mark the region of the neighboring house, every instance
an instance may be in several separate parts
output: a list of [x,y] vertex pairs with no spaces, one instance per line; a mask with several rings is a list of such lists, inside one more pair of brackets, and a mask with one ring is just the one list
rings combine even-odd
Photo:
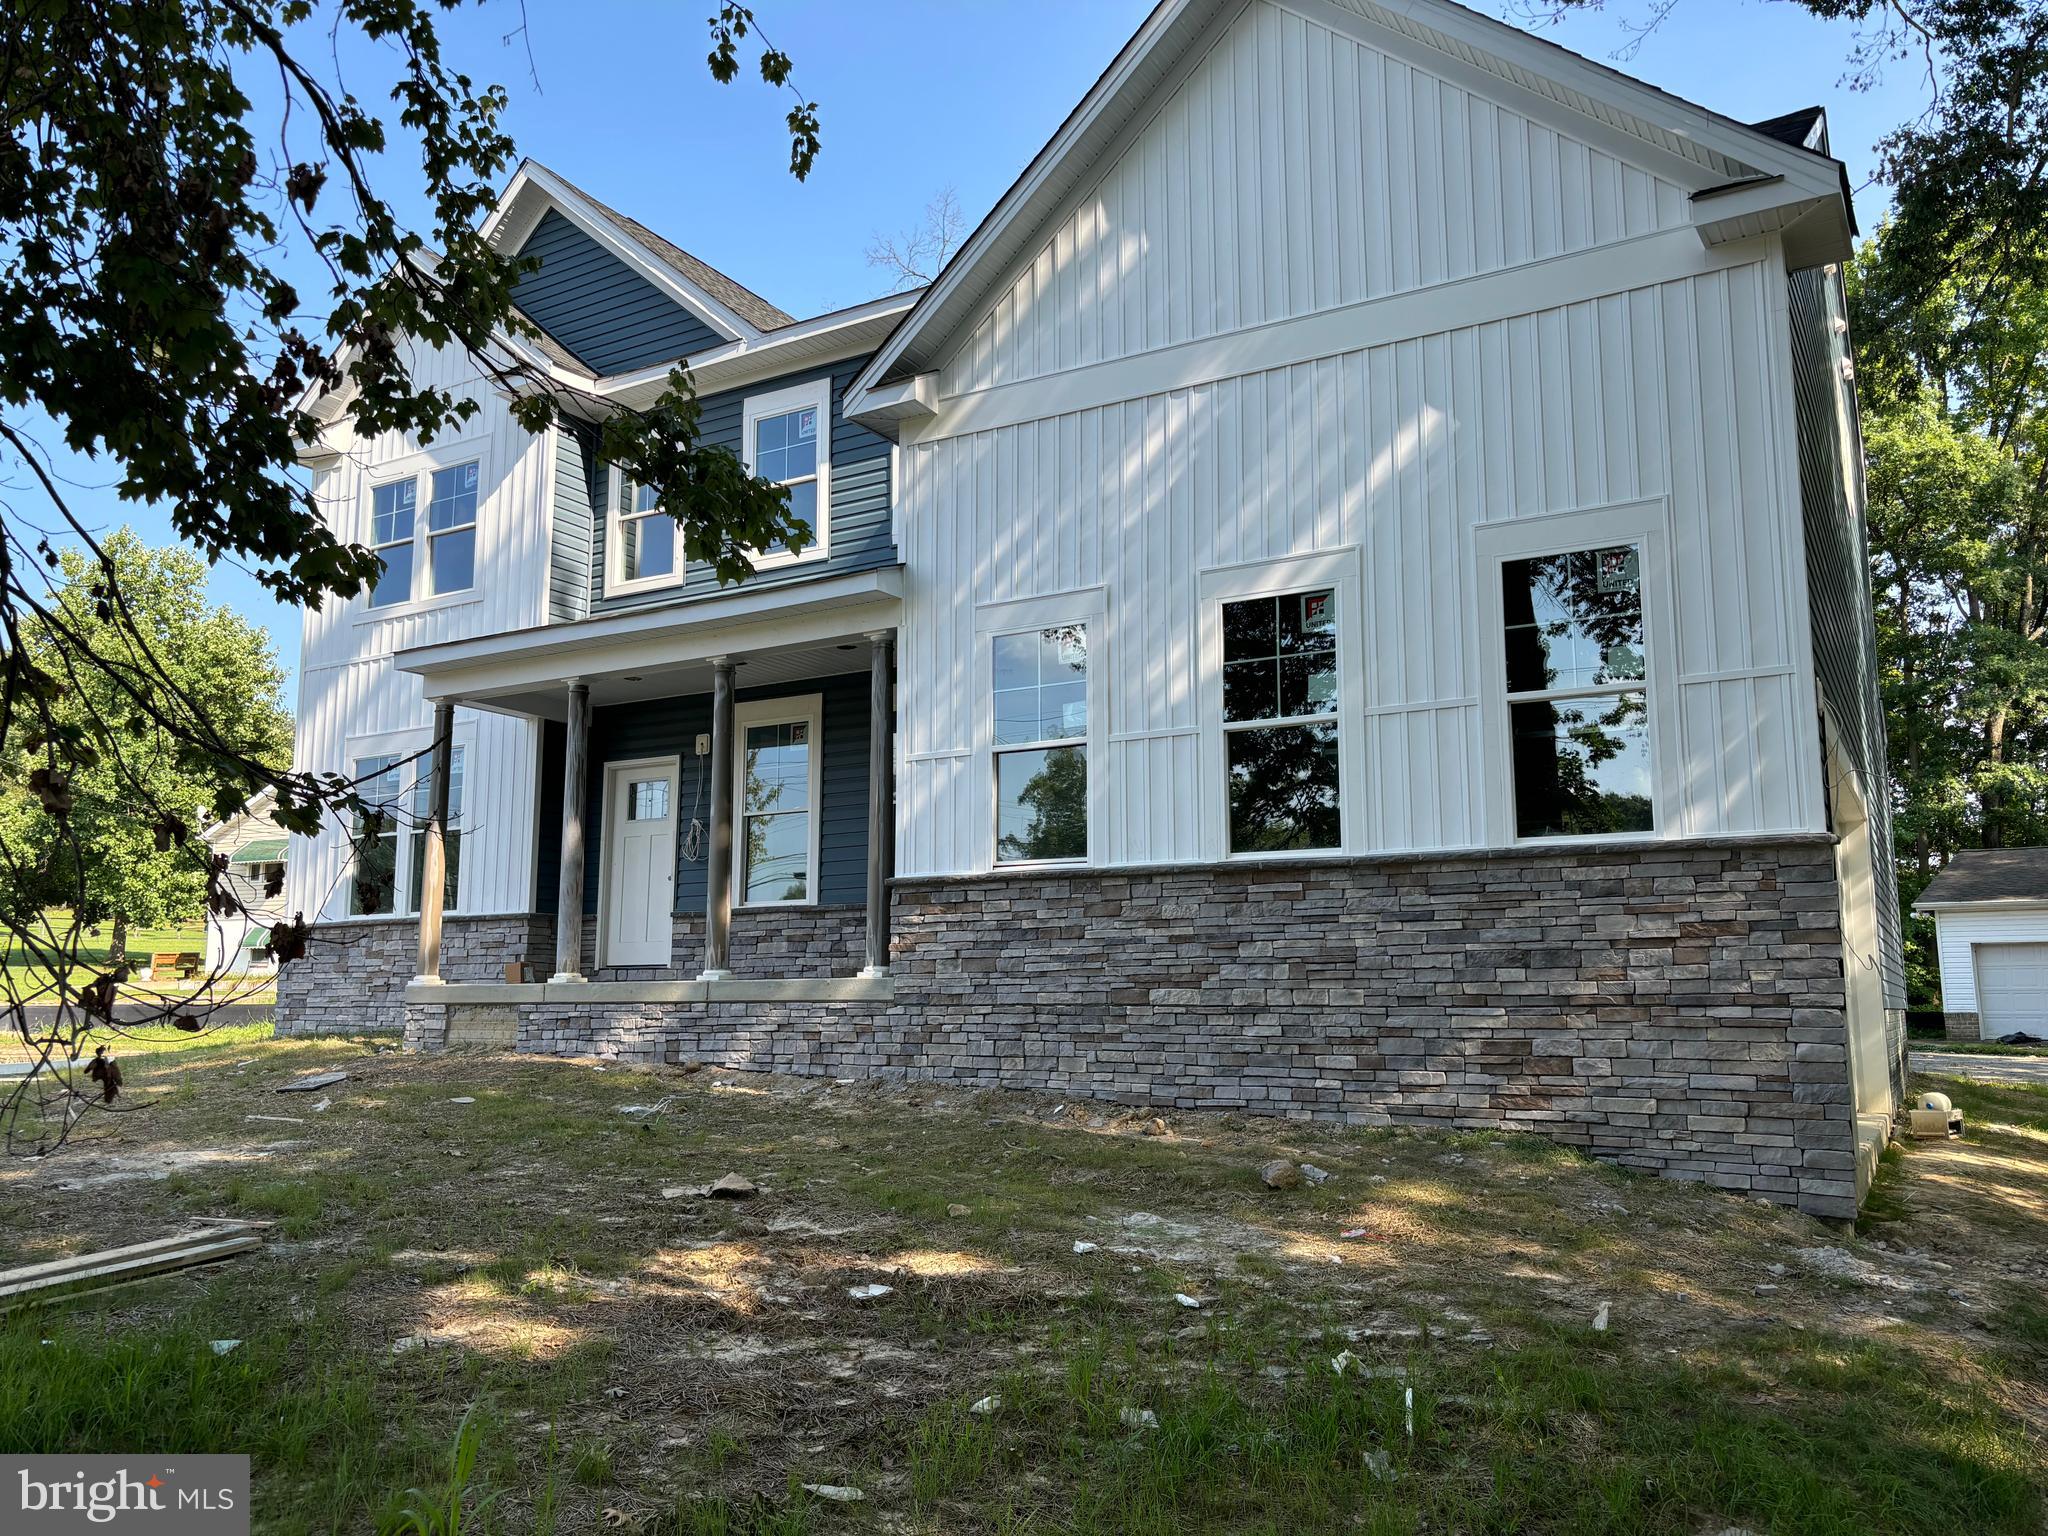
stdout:
[[[280,980],[287,1028],[404,1024],[409,1039],[836,1072],[899,1072],[1178,1106],[1549,1133],[1618,1161],[1846,1216],[1875,1165],[1901,1085],[1904,999],[1864,557],[1862,475],[1841,277],[1853,216],[1818,110],[1745,126],[1441,0],[1164,0],[929,290],[799,322],[536,165],[522,168],[487,225],[494,242],[544,258],[519,300],[549,339],[532,353],[572,419],[528,437],[465,359],[421,351],[417,367],[484,404],[460,440],[352,442],[340,417],[311,463],[335,528],[387,552],[378,593],[307,614],[299,766],[361,775],[395,811],[376,835],[295,842],[289,904],[318,922],[308,958]],[[725,590],[685,563],[576,420],[649,398],[678,358],[691,361],[712,429],[817,520],[818,546]],[[438,711],[452,734],[445,924],[431,895],[428,749]]]
[[1951,1039],[1994,1039],[2017,1031],[2048,1039],[2048,847],[1960,851],[1952,856],[1912,905],[1915,914],[1934,918],[1946,1033]]
[[277,798],[274,789],[261,790],[243,811],[204,830],[202,840],[212,854],[228,858],[225,886],[240,902],[242,911],[208,914],[204,974],[218,978],[270,973],[277,968],[269,949],[272,925],[289,915],[283,880],[289,843],[286,832],[270,817]]

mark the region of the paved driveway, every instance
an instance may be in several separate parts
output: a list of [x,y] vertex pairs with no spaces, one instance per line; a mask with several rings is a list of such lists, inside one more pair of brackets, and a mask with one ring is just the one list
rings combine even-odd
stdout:
[[2048,1056],[2015,1056],[1935,1051],[1914,1051],[1909,1054],[1909,1065],[1913,1071],[1958,1076],[1979,1081],[2048,1085]]

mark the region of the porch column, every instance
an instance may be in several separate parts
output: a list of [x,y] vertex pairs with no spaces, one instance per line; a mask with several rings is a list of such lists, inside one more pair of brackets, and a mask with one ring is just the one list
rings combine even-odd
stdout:
[[710,840],[707,867],[707,894],[704,965],[699,979],[716,980],[728,978],[729,941],[734,833],[734,662],[728,657],[712,657],[714,676],[711,741]]
[[573,983],[585,980],[580,970],[585,858],[584,812],[588,756],[589,696],[588,686],[578,678],[569,681],[557,914],[556,963],[552,983]]
[[453,703],[442,699],[435,704],[431,746],[428,815],[424,835],[418,941],[417,981],[439,983],[445,887],[445,831],[450,799]]
[[860,974],[865,978],[889,975],[890,939],[889,878],[893,868],[893,782],[892,635],[887,630],[868,634],[871,651],[870,749],[867,854],[866,964]]

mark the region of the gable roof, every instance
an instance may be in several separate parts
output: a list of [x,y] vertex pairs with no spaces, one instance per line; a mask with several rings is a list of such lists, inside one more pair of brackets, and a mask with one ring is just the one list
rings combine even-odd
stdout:
[[638,223],[598,201],[538,161],[524,159],[481,228],[485,239],[500,249],[520,250],[541,219],[552,209],[721,336],[729,340],[746,340],[790,322],[790,316],[726,275]]
[[[1703,237],[1724,238],[1788,227],[1799,215],[1846,193],[1840,164],[1807,145],[1711,111],[1449,0],[1295,0],[1324,16],[1370,27],[1435,59],[1439,68],[1484,76],[1504,95],[1633,145],[1633,153],[1702,197],[1738,190],[1701,223]],[[880,420],[900,405],[889,386],[904,386],[940,363],[1067,199],[1144,121],[1245,5],[1245,0],[1160,0],[1129,41],[955,255],[847,394],[849,415],[873,405]],[[1774,221],[1766,207],[1791,206]]]
[[2048,847],[1957,851],[1913,904],[1916,911],[1975,903],[2048,902]]
[[618,212],[586,192],[582,196],[624,233],[685,278],[717,297],[721,302],[764,332],[795,323],[794,317],[625,214]]

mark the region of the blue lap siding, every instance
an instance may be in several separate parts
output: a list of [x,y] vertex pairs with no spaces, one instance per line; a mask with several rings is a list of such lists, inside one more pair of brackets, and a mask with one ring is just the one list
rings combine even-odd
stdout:
[[[764,381],[742,389],[707,395],[702,400],[702,427],[706,441],[743,455],[744,411],[748,396],[763,395],[829,376],[832,383],[829,477],[829,555],[825,559],[762,572],[747,583],[751,586],[784,585],[828,574],[876,568],[896,563],[891,516],[891,443],[865,427],[844,417],[841,407],[845,390],[866,364],[865,356]],[[590,614],[675,603],[721,590],[707,567],[692,567],[679,585],[624,596],[606,597],[606,518],[593,518],[588,567]],[[620,494],[601,470],[592,483],[605,487],[599,497]]]
[[[709,758],[694,755],[695,737],[712,729],[709,694],[597,709],[593,712],[586,815],[585,911],[595,917],[603,874],[605,765],[610,762],[673,756],[679,759],[676,912],[684,914],[704,912],[710,811]],[[767,688],[738,690],[739,702],[816,693],[822,695],[819,905],[865,905],[866,888],[870,676],[862,671]],[[540,828],[542,869],[559,869],[559,814],[551,827],[545,819]],[[694,861],[686,855],[691,820],[706,824],[706,844]]]
[[552,210],[543,216],[521,248],[520,255],[540,258],[540,268],[521,277],[516,290],[517,305],[539,326],[598,374],[625,372],[666,362],[725,343],[730,339],[598,243],[561,214]]

